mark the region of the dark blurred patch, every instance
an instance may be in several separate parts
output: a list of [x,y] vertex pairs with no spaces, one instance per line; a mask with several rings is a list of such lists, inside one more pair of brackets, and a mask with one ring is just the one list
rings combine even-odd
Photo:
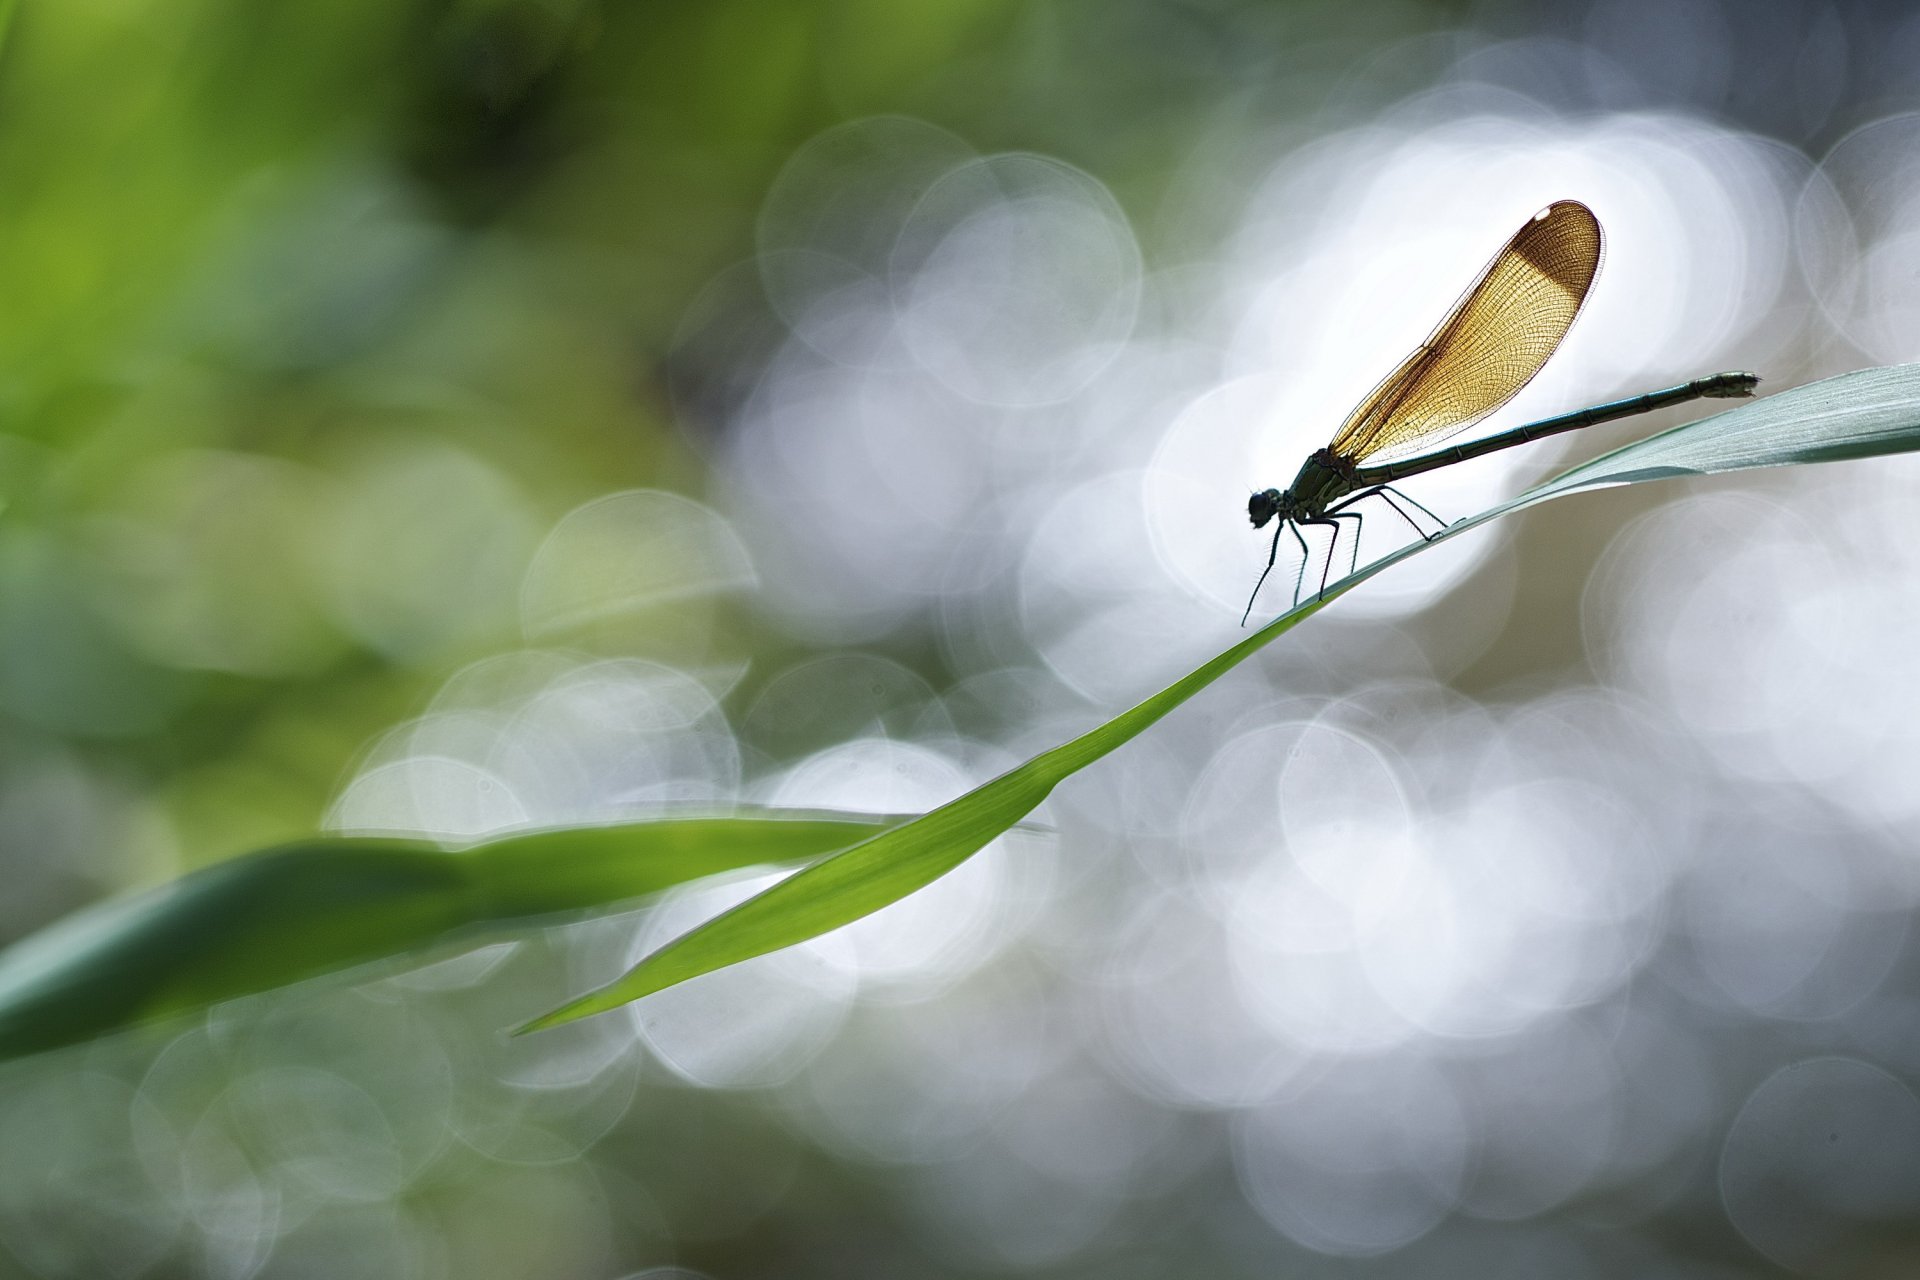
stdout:
[[704,451],[744,409],[790,331],[769,305],[757,263],[746,261],[719,274],[689,307],[665,359],[640,367],[639,393],[650,399],[664,392],[670,403],[674,421],[693,446]]
[[417,43],[423,69],[414,87],[408,119],[401,121],[396,149],[403,162],[450,220],[470,225],[492,220],[583,142],[583,129],[566,114],[567,90],[598,25],[597,12],[588,5],[572,15],[538,3],[507,3],[483,12],[455,12],[453,6],[436,6],[424,19]]

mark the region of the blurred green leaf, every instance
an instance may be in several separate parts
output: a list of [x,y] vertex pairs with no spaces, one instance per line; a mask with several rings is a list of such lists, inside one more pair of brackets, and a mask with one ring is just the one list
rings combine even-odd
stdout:
[[[915,820],[765,813],[529,832],[451,852],[420,840],[323,837],[254,853],[189,875],[170,885],[80,913],[0,953],[0,1058],[48,1049],[371,961],[476,942],[562,915],[601,911],[691,880],[743,867],[821,860],[656,952],[619,979],[534,1021],[526,1029],[550,1026],[610,1008],[706,972],[820,935],[898,900],[957,866],[1031,813],[1061,781],[1123,744],[1245,659],[1363,580],[1431,545],[1417,542],[1368,565],[1331,588],[1326,599],[1297,607],[1131,710]],[[1920,364],[1862,371],[1781,393],[1618,449],[1443,532],[1437,542],[1514,511],[1578,490],[1744,468],[1862,457],[1920,449]]]
[[1328,589],[1325,598],[1297,607],[1161,692],[1088,733],[1041,755],[922,817],[818,862],[666,945],[617,979],[526,1024],[521,1031],[542,1029],[607,1010],[707,972],[810,939],[887,906],[956,867],[1038,806],[1060,781],[1120,746],[1242,661],[1354,586],[1386,568],[1493,519],[1575,491],[1740,469],[1855,458],[1920,449],[1920,363],[1860,371],[1789,390],[1627,445],[1445,530],[1431,542],[1415,542],[1364,567]]
[[862,839],[895,818],[788,813],[696,818],[527,832],[453,852],[421,840],[369,837],[319,838],[255,852],[192,873],[168,885],[82,911],[0,952],[0,1059],[34,1053],[365,963],[521,931],[536,920],[607,908],[695,879],[745,867],[801,862]]

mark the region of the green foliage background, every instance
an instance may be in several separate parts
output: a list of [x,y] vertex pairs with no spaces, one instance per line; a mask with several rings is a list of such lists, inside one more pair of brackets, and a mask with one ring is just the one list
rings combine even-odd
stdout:
[[[587,497],[637,484],[700,493],[702,465],[667,418],[662,363],[685,308],[715,271],[749,253],[759,195],[796,142],[847,116],[902,110],[960,130],[980,148],[1031,147],[1098,169],[1118,190],[1151,182],[1219,89],[1190,68],[1230,52],[1208,23],[1148,6],[1027,6],[980,0],[939,3],[467,3],[262,6],[206,1],[182,5],[25,5],[11,26],[0,83],[0,280],[0,453],[0,748],[22,768],[55,768],[91,801],[31,834],[36,858],[77,882],[7,915],[17,933],[92,895],[309,833],[358,750],[466,662],[517,642],[517,576],[543,527]],[[1239,16],[1288,33],[1268,50],[1241,50],[1246,83],[1274,95],[1308,87],[1271,69],[1333,21],[1329,11],[1293,6]],[[1381,32],[1425,20],[1416,9],[1383,11]],[[1169,30],[1192,48],[1158,47]]]
[[[1330,1258],[1259,1227],[1212,1122],[1130,1098],[1116,1110],[1156,1137],[1100,1202],[1113,1221],[1053,1254],[1018,1228],[1069,1221],[1050,1197],[1070,1180],[924,1182],[809,1129],[803,1090],[688,1088],[603,1018],[508,1042],[503,1028],[623,970],[632,920],[556,945],[523,921],[745,862],[809,858],[870,829],[821,814],[769,846],[749,823],[729,859],[660,839],[659,877],[628,882],[627,844],[591,830],[508,849],[493,865],[513,883],[476,886],[414,842],[305,845],[374,743],[474,661],[523,646],[521,582],[545,531],[589,498],[638,486],[708,496],[708,452],[723,423],[673,414],[669,382],[732,375],[729,364],[676,368],[676,337],[709,280],[753,253],[761,197],[797,144],[848,118],[898,112],[950,129],[983,152],[1028,149],[1082,166],[1116,194],[1151,260],[1177,263],[1209,229],[1161,217],[1172,174],[1228,156],[1275,157],[1422,89],[1454,53],[1521,33],[1574,44],[1618,28],[1619,6],[960,0],[456,1],[280,5],[221,0],[29,3],[8,7],[0,63],[0,884],[0,945],[110,896],[202,877],[205,946],[169,990],[135,929],[85,1016],[65,1023],[61,989],[0,1031],[0,1049],[84,1039],[105,1018],[186,1007],[236,989],[220,948],[239,913],[287,981],[424,938],[522,938],[426,974],[330,981],[0,1067],[0,1275],[619,1275],[679,1262],[712,1276],[974,1274],[1476,1274],[1537,1248],[1540,1275],[1659,1264],[1701,1277],[1755,1260],[1714,1199],[1713,1156],[1728,1117],[1704,1104],[1686,1119],[1712,1132],[1648,1173],[1518,1224],[1489,1215],[1437,1231],[1433,1253]],[[1086,935],[1113,943],[1111,843],[1072,851],[1074,924],[1028,960],[1058,986],[1045,1006],[1029,974],[952,995],[947,1041],[883,1003],[852,1015],[846,1053],[894,1063],[916,1084],[974,1053],[982,1080],[1032,1046],[971,1012],[1053,1014],[1040,1041],[1055,1066],[1104,1033],[1074,1020],[1097,1001]],[[1623,519],[1660,501],[1639,488],[1609,506],[1526,517],[1515,624],[1448,680],[1488,701],[1583,677],[1578,591]],[[593,655],[661,654],[748,669],[727,710],[747,707],[769,674],[827,645],[773,625],[737,590],[630,614],[567,639]],[[1873,37],[1903,21],[1891,8],[1851,27],[1863,73],[1785,144],[1815,155],[1857,117],[1914,99]],[[1125,1090],[1074,1065],[990,1119],[998,1134],[1042,1138]],[[1713,1084],[1734,1103],[1783,1057],[1876,1047],[1785,1015],[1766,1027],[1791,1049],[1726,1050]],[[314,1135],[352,1134],[371,1108],[381,1140],[327,1150],[321,1210],[272,1181]],[[1738,123],[1792,98],[1779,65],[1746,62],[1716,110]],[[1911,1226],[1866,1212],[1831,1257],[1911,1258]],[[951,678],[929,624],[872,646],[940,688]],[[1780,341],[1769,390],[1856,360],[1837,338],[1820,350]],[[346,949],[299,933],[314,899],[372,903]],[[1619,109],[1668,108],[1654,31],[1629,61],[1645,78]],[[873,1102],[903,1132],[954,1102],[909,1090]],[[191,1185],[207,1150],[239,1153],[231,1186]],[[1726,35],[1799,49],[1783,26],[1733,24]],[[1035,803],[1081,759],[1068,755],[1019,797]],[[1422,624],[1441,633],[1472,601],[1440,604]],[[1010,1223],[1004,1242],[954,1223]],[[458,933],[511,915],[508,935]],[[354,1163],[393,1148],[397,1171]]]
[[[749,251],[757,195],[791,143],[838,114],[842,92],[882,107],[935,66],[1005,34],[1002,5],[949,6],[373,4],[286,7],[205,3],[176,6],[26,6],[11,31],[0,89],[0,274],[7,282],[0,346],[6,512],[0,530],[0,695],[7,755],[24,767],[60,768],[96,802],[32,832],[36,858],[87,881],[10,916],[16,933],[107,887],[144,882],[311,831],[360,746],[468,660],[517,642],[517,577],[542,526],[590,495],[640,484],[699,491],[700,467],[665,418],[658,366],[682,309],[712,271]],[[862,84],[829,86],[820,62],[828,48],[861,68]]]

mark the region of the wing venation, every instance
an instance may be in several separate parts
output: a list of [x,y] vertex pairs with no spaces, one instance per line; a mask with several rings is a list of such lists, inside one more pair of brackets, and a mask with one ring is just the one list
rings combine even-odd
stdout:
[[1550,358],[1579,314],[1600,264],[1604,244],[1598,220],[1584,204],[1569,200],[1555,202],[1531,218],[1499,252],[1423,344],[1386,377],[1353,411],[1329,446],[1335,454],[1363,463],[1429,448],[1474,424],[1512,399]]

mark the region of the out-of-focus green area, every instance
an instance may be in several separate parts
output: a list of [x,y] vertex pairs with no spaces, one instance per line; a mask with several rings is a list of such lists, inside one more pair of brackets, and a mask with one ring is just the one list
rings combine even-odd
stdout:
[[[0,822],[8,851],[55,876],[5,908],[4,931],[16,934],[109,887],[147,881],[313,829],[364,741],[409,713],[457,666],[518,642],[520,576],[547,525],[588,496],[638,485],[700,491],[700,468],[664,413],[659,365],[682,310],[709,274],[750,251],[757,196],[794,142],[846,112],[999,98],[975,70],[960,94],[936,86],[959,65],[1002,67],[1017,6],[965,4],[652,4],[24,5],[0,65],[0,367],[0,759]],[[1017,129],[1005,104],[984,114]]]
[[[1904,5],[1635,0],[1524,4],[941,0],[444,0],[438,3],[28,0],[13,7],[0,63],[0,943],[101,898],[328,827],[444,838],[729,804],[913,814],[1099,722],[1227,643],[1266,548],[1245,528],[1245,490],[1279,482],[1422,333],[1515,223],[1551,198],[1590,199],[1610,235],[1607,271],[1561,356],[1513,408],[1545,414],[1736,366],[1781,384],[1919,356],[1920,28]],[[669,895],[657,910],[501,942],[411,973],[359,972],[0,1068],[0,1276],[669,1276],[1046,1275],[1719,1277],[1774,1263],[1818,1274],[1899,1274],[1920,1218],[1920,1058],[1912,1050],[1916,682],[1904,676],[1917,558],[1910,469],[1897,460],[1582,498],[1443,546],[1355,592],[1052,797],[1031,830],[855,927],[538,1037],[500,1034],[735,903],[764,880]],[[1608,434],[1422,477],[1421,498],[1452,518],[1490,505]],[[1407,535],[1378,517],[1366,559]]]
[[[1222,14],[1142,6],[1024,6],[989,0],[914,3],[474,3],[296,6],[26,4],[11,26],[0,83],[0,589],[0,821],[9,845],[67,882],[9,904],[5,930],[17,933],[108,887],[143,882],[312,830],[363,742],[409,714],[459,665],[517,643],[520,578],[545,528],[586,497],[639,484],[699,493],[702,469],[665,411],[661,364],[685,307],[715,270],[750,253],[758,199],[792,146],[836,119],[906,111],[962,131],[980,147],[1036,147],[1100,169],[1109,182],[1148,181],[1185,141],[1183,118],[1213,98],[1214,59],[1235,60]],[[1250,7],[1233,20],[1311,33],[1328,15]],[[1389,10],[1355,44],[1422,17]]]

